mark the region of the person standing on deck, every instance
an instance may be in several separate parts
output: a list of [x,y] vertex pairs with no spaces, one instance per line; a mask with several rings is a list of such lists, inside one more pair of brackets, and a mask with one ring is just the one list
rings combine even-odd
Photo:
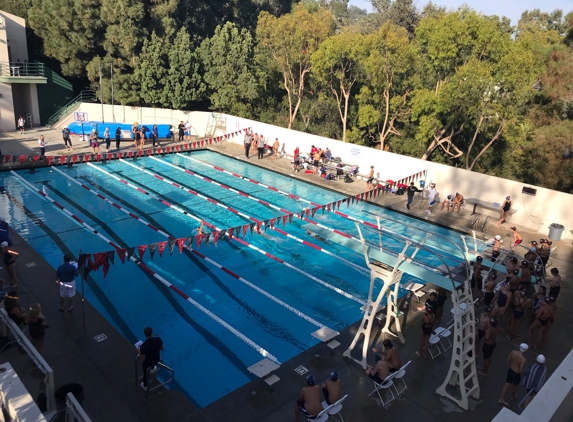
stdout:
[[528,344],[522,343],[519,350],[515,350],[511,351],[507,359],[510,366],[507,373],[506,382],[501,392],[499,403],[506,405],[509,405],[505,400],[505,396],[510,386],[512,386],[512,400],[516,399],[517,388],[521,380],[521,375],[527,358],[522,354],[528,350]]
[[373,188],[374,169],[374,166],[370,166],[370,171],[368,175],[368,178],[366,182],[368,192],[369,190],[370,192]]
[[500,208],[500,217],[497,224],[496,225],[497,228],[500,228],[501,224],[504,222],[508,212],[511,210],[512,203],[511,198],[510,196],[507,196],[505,200],[502,204]]
[[253,138],[250,132],[247,131],[244,137],[244,142],[245,154],[246,158],[249,158],[249,154],[251,146],[251,141],[252,143]]
[[409,211],[410,209],[410,205],[412,204],[414,196],[416,192],[420,192],[421,190],[416,187],[414,183],[415,182],[411,182],[409,187],[407,189],[407,200],[406,207]]
[[512,252],[514,252],[516,247],[520,244],[522,243],[522,236],[517,230],[515,226],[513,226],[509,229],[511,229],[513,233],[513,239],[511,244],[511,248]]
[[430,189],[428,195],[428,200],[429,206],[427,211],[425,211],[429,214],[432,214],[432,208],[436,201],[436,197],[438,193],[436,189],[436,185],[435,183],[431,183],[430,185]]
[[66,254],[63,258],[64,263],[57,268],[56,275],[56,282],[60,288],[60,298],[59,302],[60,306],[58,309],[60,312],[64,312],[64,302],[67,297],[68,304],[68,313],[73,311],[72,300],[76,293],[76,288],[75,279],[79,274],[77,267],[70,262],[71,260],[70,256]]
[[143,377],[143,381],[140,385],[140,387],[147,391],[148,385],[148,368],[150,373],[154,372],[153,370],[160,361],[160,352],[164,350],[163,342],[162,341],[158,334],[154,338],[152,335],[152,328],[147,326],[144,330],[144,334],[146,338],[145,342],[140,347],[140,360],[142,361]]

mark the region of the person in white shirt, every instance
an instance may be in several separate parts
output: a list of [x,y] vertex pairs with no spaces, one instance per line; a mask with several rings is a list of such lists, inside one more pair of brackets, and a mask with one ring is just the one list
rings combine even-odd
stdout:
[[191,124],[190,122],[186,122],[185,125],[185,139],[186,141],[190,141],[191,139]]
[[25,132],[25,121],[23,117],[21,115],[20,118],[18,120],[18,129],[19,129],[21,134],[24,134]]
[[40,149],[40,157],[44,157],[45,155],[45,151],[46,143],[44,137],[44,135],[40,135],[40,137],[38,140],[39,145]]
[[429,207],[427,211],[425,211],[429,214],[433,213],[432,212],[432,208],[436,201],[437,192],[435,183],[431,183],[429,193],[428,195]]

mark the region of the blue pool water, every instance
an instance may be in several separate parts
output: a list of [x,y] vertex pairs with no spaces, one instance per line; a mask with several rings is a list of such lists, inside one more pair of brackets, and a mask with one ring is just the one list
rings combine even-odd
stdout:
[[[165,346],[162,356],[165,364],[175,369],[177,386],[201,407],[209,404],[252,379],[246,368],[264,358],[258,351],[131,262],[122,265],[117,257],[105,280],[101,270],[90,274],[85,293],[88,300],[133,343],[142,338],[143,327],[150,326],[163,338]],[[152,261],[147,251],[144,260],[146,265],[283,363],[318,342],[311,335],[316,326],[188,251],[180,255],[176,247],[172,256],[167,249],[160,258],[158,251]],[[220,240],[218,244],[202,245],[199,251],[289,305],[330,328],[341,330],[361,318],[360,304],[239,243]],[[110,245],[84,228],[26,187],[10,173],[2,173],[4,194],[0,197],[0,205],[9,224],[55,268],[61,263],[63,253],[92,253],[112,250]],[[121,247],[143,245],[167,240],[162,234],[147,227],[52,169],[40,168],[33,174],[22,170],[18,174]],[[246,240],[301,270],[361,300],[367,300],[369,273],[269,230],[260,235],[247,235]],[[192,236],[199,225],[197,221],[87,165],[81,164],[71,169],[57,168],[176,238]],[[125,163],[114,161],[100,168],[148,191],[221,229],[249,224],[245,218],[167,184]],[[266,220],[284,215],[278,211],[149,158],[130,163],[167,178],[257,219]],[[198,151],[190,156],[321,204],[343,199],[342,195],[207,151]],[[293,212],[300,211],[308,204],[173,154],[164,160]],[[420,240],[429,231],[461,244],[461,237],[455,232],[368,204],[360,203],[347,208],[345,203],[339,209],[349,215],[375,223],[373,212],[395,221],[381,220],[384,228]],[[356,224],[333,214],[317,212],[314,221],[357,236]],[[365,268],[363,256],[338,245],[317,243],[337,256]],[[284,230],[296,237],[314,242],[301,226],[308,223],[295,219]],[[420,251],[416,258],[435,268],[443,263],[428,251]],[[384,237],[384,247],[399,251],[404,244],[390,237]],[[449,265],[455,266],[461,260],[447,251],[442,253]],[[379,235],[368,230],[364,236],[377,244]]]

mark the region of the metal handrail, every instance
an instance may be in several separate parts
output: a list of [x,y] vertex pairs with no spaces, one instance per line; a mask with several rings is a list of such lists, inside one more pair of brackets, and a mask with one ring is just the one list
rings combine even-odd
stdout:
[[[151,398],[150,397],[150,392],[160,388],[167,384],[173,380],[175,375],[173,369],[167,366],[161,362],[158,362],[155,366],[161,367],[165,369],[171,373],[171,375],[169,379],[157,385],[152,388],[149,388],[149,384],[151,372],[151,367],[147,369],[147,373],[148,387],[146,391],[147,393],[147,399]],[[143,377],[139,377],[139,369],[140,354],[137,354],[135,361],[135,386],[139,388],[139,380]]]
[[97,102],[97,97],[95,91],[91,90],[84,90],[69,102],[48,118],[47,125],[51,126],[60,120],[64,115],[68,113],[74,108],[81,103],[86,102]]
[[45,77],[44,64],[40,62],[0,62],[0,76],[21,77]]

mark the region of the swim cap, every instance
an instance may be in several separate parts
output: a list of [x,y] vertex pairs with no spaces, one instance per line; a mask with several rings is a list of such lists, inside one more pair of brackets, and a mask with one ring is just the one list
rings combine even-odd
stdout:
[[521,265],[528,265],[528,261],[524,260],[521,262]]
[[497,240],[501,240],[501,236],[500,235],[496,235],[495,238]]
[[513,274],[518,275],[519,274],[519,270],[518,269],[514,269],[512,272]]
[[508,196],[507,195],[506,200],[510,200],[510,196]]
[[380,355],[376,354],[374,356],[374,361],[377,363],[378,362],[382,359]]
[[497,278],[497,274],[490,274],[490,278],[494,280],[498,279]]
[[532,241],[531,243],[532,245],[536,245],[539,244],[535,241]]
[[484,310],[484,312],[489,313],[490,313],[492,308],[490,307],[485,307]]
[[3,241],[0,246],[3,247],[8,247],[9,245],[7,241]]
[[332,373],[331,371],[330,377],[332,381],[336,381],[338,380],[338,376],[337,372],[333,371]]
[[496,327],[498,324],[497,320],[495,318],[491,318],[490,320],[490,324],[494,327]]
[[308,386],[314,386],[315,384],[315,380],[313,376],[312,375],[308,375],[310,376],[307,376],[306,381]]
[[510,229],[514,231],[516,230],[516,227],[514,226],[513,225]]
[[544,356],[544,355],[541,354],[537,356],[536,361],[540,364],[544,364],[546,360]]
[[520,343],[520,351],[522,352],[526,352],[528,349],[529,348],[527,344],[526,343],[522,343],[521,345]]
[[481,262],[482,260],[483,262],[483,257],[482,256],[478,256],[476,259],[476,260]]

